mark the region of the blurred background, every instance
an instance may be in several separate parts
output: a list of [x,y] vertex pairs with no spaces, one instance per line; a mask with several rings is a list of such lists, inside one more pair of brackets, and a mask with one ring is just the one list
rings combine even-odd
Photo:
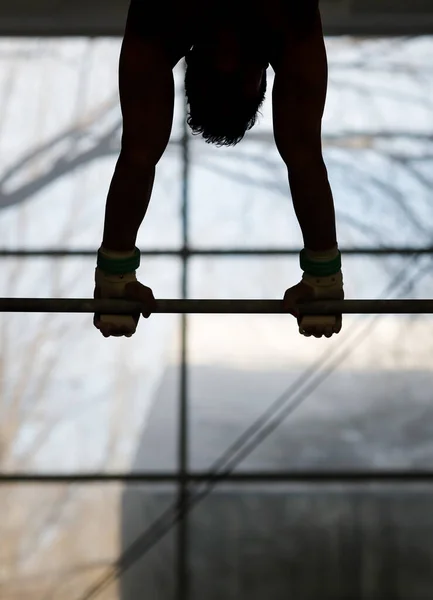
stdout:
[[[294,319],[273,315],[152,315],[131,339],[105,339],[93,328],[91,315],[2,314],[0,324],[0,600],[147,600],[294,599],[431,600],[433,585],[433,475],[433,321],[428,315],[346,316],[342,334],[327,341],[300,337]],[[120,147],[121,124],[117,88],[117,64],[128,1],[2,0],[0,12],[0,296],[91,298],[96,252],[101,240],[106,195]],[[330,76],[323,137],[325,159],[335,199],[347,298],[433,298],[433,7],[430,0],[322,0]],[[235,149],[217,149],[190,135],[184,126],[183,63],[175,70],[176,106],[171,142],[159,165],[152,201],[137,243],[144,253],[138,276],[160,298],[278,298],[300,278],[298,255],[302,240],[292,208],[285,169],[274,147],[269,99],[258,124]],[[109,481],[74,481],[74,476],[118,474]],[[69,476],[71,481],[37,481],[45,474]],[[222,471],[233,471],[233,477],[216,482],[209,477]],[[122,475],[136,473],[137,481],[122,481]]]

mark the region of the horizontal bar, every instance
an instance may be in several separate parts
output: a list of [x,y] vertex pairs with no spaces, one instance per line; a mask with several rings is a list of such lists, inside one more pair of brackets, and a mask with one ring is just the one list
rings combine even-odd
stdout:
[[[0,298],[0,312],[87,313],[120,314],[140,312],[183,314],[286,314],[282,300],[241,299],[162,299],[153,301],[137,302],[121,300],[65,299],[41,298]],[[298,305],[301,315],[366,314],[433,314],[433,299],[409,300],[363,300],[317,301]]]
[[[167,257],[179,257],[183,258],[207,256],[299,256],[299,248],[233,248],[171,249],[147,249],[141,250],[142,256]],[[96,259],[96,249],[62,249],[42,248],[40,249],[0,249],[0,258],[35,257],[59,258],[72,257],[82,257]],[[344,256],[378,256],[395,255],[399,256],[412,255],[426,255],[433,254],[433,246],[427,247],[355,247],[339,248]]]
[[214,481],[224,483],[341,483],[395,483],[400,482],[411,483],[433,483],[433,471],[423,470],[414,470],[340,471],[310,471],[260,472],[222,473],[215,475],[210,472],[199,472],[182,475],[174,473],[151,473],[147,472],[119,473],[38,473],[0,473],[0,485],[4,484],[80,484],[103,483],[171,483],[175,484],[181,481],[198,482],[196,483]]

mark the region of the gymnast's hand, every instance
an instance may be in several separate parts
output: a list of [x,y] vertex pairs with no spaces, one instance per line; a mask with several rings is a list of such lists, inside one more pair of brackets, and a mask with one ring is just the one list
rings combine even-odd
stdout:
[[[114,275],[105,273],[98,268],[95,269],[95,285],[94,298],[97,299],[125,299],[135,301],[155,300],[152,290],[137,281],[135,273],[131,273],[122,275]],[[123,336],[130,337],[135,333],[138,323],[140,317],[140,313],[127,315],[108,315],[94,314],[94,326],[99,329],[104,337],[108,337],[112,336],[119,337]],[[150,312],[142,313],[144,318],[149,318]]]
[[284,297],[284,306],[286,310],[297,318],[299,327],[299,333],[307,337],[313,336],[317,338],[324,336],[329,338],[334,334],[338,334],[342,326],[342,315],[312,315],[300,316],[299,304],[303,302],[311,302],[315,300],[340,300],[344,299],[343,281],[341,271],[330,277],[312,277],[305,274],[300,282],[286,291]]

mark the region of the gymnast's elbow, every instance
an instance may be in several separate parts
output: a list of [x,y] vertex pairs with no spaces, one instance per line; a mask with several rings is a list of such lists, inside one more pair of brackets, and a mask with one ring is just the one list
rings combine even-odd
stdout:
[[143,172],[155,168],[162,156],[165,149],[162,145],[161,148],[144,143],[140,143],[140,140],[128,138],[127,136],[123,136],[122,139],[121,148],[118,162],[125,167],[132,169],[138,169]]
[[280,155],[287,168],[289,174],[294,176],[307,174],[312,177],[319,173],[327,172],[323,156],[321,145],[317,138],[308,140],[308,138],[294,139],[289,143],[286,138],[285,143],[281,144],[276,144]]

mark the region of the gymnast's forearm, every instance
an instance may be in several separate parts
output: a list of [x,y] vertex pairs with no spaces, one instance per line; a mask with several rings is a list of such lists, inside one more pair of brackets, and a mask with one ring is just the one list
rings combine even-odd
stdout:
[[333,197],[325,165],[322,158],[313,161],[299,167],[288,169],[289,175],[289,180],[295,212],[302,232],[305,247],[314,251],[329,250],[337,245],[336,223]]
[[104,248],[114,251],[125,252],[133,250],[136,244],[137,235],[148,208],[155,175],[155,167],[145,167],[129,157],[125,152],[121,152],[114,173],[107,198],[105,216],[104,231],[102,244]]

